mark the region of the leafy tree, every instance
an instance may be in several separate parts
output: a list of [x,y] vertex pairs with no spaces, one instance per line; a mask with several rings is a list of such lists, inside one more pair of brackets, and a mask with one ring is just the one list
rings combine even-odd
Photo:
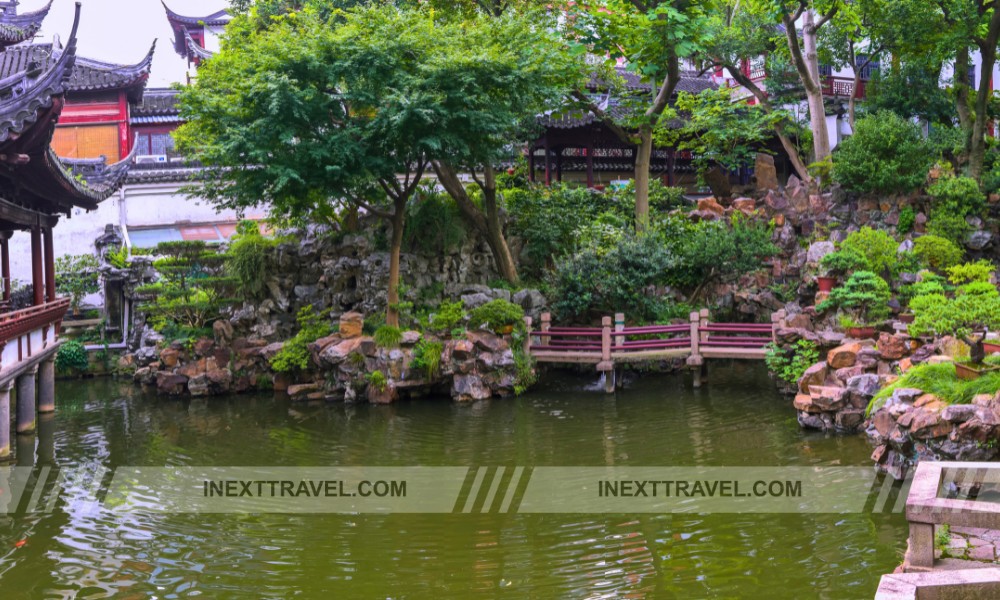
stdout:
[[[750,105],[736,101],[732,89],[723,87],[716,90],[706,90],[696,95],[684,92],[679,93],[675,104],[664,111],[664,117],[656,131],[656,139],[659,144],[672,146],[680,150],[689,150],[695,155],[700,171],[704,172],[714,163],[729,169],[736,169],[751,163],[756,152],[767,143],[777,119],[783,118],[778,114],[766,110],[760,105]],[[663,125],[674,120],[681,120],[683,124],[678,129]]]
[[235,18],[220,53],[204,65],[196,85],[182,92],[182,111],[187,121],[177,134],[179,148],[208,166],[219,167],[217,177],[196,189],[220,206],[241,209],[267,200],[278,217],[334,218],[346,202],[387,220],[391,227],[390,261],[386,323],[398,324],[400,252],[407,208],[430,161],[483,161],[489,171],[499,143],[512,131],[514,116],[533,109],[543,94],[537,90],[553,83],[543,42],[547,34],[514,17],[472,19],[463,23],[435,17],[430,11],[382,5],[336,12],[336,19],[324,20],[322,12],[308,6],[301,12],[277,19],[261,31],[247,15]]
[[159,332],[174,331],[179,336],[204,334],[203,329],[219,317],[223,307],[234,302],[230,295],[235,283],[232,279],[222,275],[225,257],[200,241],[178,241],[158,243],[154,253],[160,257],[152,263],[158,274],[158,282],[140,287],[135,291],[150,300],[142,305],[141,309],[151,317],[153,327]]
[[950,127],[955,114],[953,101],[939,83],[941,75],[941,64],[931,65],[928,61],[910,60],[895,68],[876,71],[866,89],[865,111],[871,113],[886,111],[892,112],[905,119],[920,118],[937,126]]
[[927,146],[917,126],[894,113],[885,111],[858,120],[855,133],[838,146],[832,177],[846,188],[858,192],[887,194],[908,192],[919,187],[926,178],[931,162]]
[[714,8],[715,0],[602,0],[594,3],[575,4],[569,12],[570,33],[576,53],[589,52],[605,58],[604,76],[614,81],[611,68],[624,59],[629,70],[653,85],[649,93],[622,95],[627,109],[625,118],[617,118],[602,109],[595,100],[581,91],[574,92],[575,99],[592,112],[625,144],[636,147],[635,174],[635,212],[637,229],[645,229],[649,223],[649,174],[653,148],[653,133],[670,101],[681,78],[681,60],[695,56],[702,48],[708,33],[708,15]]
[[79,305],[84,296],[99,291],[99,275],[98,271],[99,263],[96,257],[91,254],[67,255],[55,259],[56,285],[57,291],[70,295],[70,304],[74,314],[79,313]]

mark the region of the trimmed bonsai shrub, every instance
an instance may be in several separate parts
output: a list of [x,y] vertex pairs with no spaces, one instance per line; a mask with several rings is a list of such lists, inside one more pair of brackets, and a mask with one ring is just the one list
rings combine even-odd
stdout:
[[920,299],[916,297],[910,306],[914,308],[915,320],[909,327],[911,335],[918,336],[931,334],[938,335],[952,335],[966,343],[970,348],[970,361],[975,364],[981,364],[985,357],[983,341],[988,330],[1000,328],[1000,297],[994,290],[994,294],[972,293],[961,294],[950,300],[946,299],[942,296],[925,296],[926,300],[917,306],[912,306]]
[[462,322],[466,315],[463,304],[460,300],[455,302],[442,302],[430,319],[429,326],[431,330],[439,332],[449,332],[454,329]]
[[886,281],[871,271],[857,271],[841,286],[833,290],[827,300],[816,307],[818,311],[825,311],[834,308],[848,313],[860,325],[872,324],[883,320],[888,317],[889,312],[888,303],[890,296],[890,291]]
[[502,299],[496,299],[471,310],[469,324],[470,328],[477,329],[485,326],[497,333],[501,333],[503,329],[512,327],[516,328],[523,325],[524,312],[522,307]]
[[952,266],[947,269],[948,279],[953,284],[961,284],[975,282],[981,282],[988,283],[995,270],[993,263],[985,258],[979,261]]
[[376,330],[373,336],[376,346],[380,348],[397,348],[402,340],[402,330],[398,327],[387,325],[383,325]]
[[90,254],[60,256],[55,260],[56,280],[56,288],[59,292],[70,295],[70,305],[74,314],[78,314],[81,300],[88,294],[99,292],[99,275],[98,271],[99,263],[96,257]]
[[868,227],[864,227],[858,231],[850,233],[840,246],[840,252],[858,254],[866,260],[868,269],[858,269],[871,271],[882,276],[888,273],[890,277],[896,273],[899,260],[897,253],[899,244],[889,233]]
[[918,127],[908,120],[888,111],[880,111],[875,114],[857,120],[854,134],[841,143],[834,154],[833,178],[847,189],[857,192],[891,194],[908,192],[921,186],[931,165],[931,155]]
[[964,253],[956,244],[945,238],[933,235],[927,235],[919,238],[914,242],[914,252],[927,267],[938,271],[942,271],[960,263]]
[[822,271],[832,276],[846,276],[850,273],[861,270],[871,270],[871,266],[868,260],[861,254],[852,248],[837,251],[826,255],[821,259],[820,264]]

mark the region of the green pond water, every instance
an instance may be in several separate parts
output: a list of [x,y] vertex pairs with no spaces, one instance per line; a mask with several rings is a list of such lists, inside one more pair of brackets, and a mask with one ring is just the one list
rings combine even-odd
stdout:
[[[164,514],[80,509],[70,488],[48,512],[20,512],[0,518],[0,598],[245,598],[872,598],[880,577],[900,563],[907,530],[902,516],[883,514],[815,515],[287,515]],[[549,374],[541,388],[520,398],[459,405],[443,398],[408,401],[389,406],[291,403],[264,395],[180,401],[161,399],[110,379],[59,383],[56,416],[41,423],[39,436],[20,439],[18,463],[62,468],[88,466],[327,466],[331,465],[430,466],[701,466],[870,465],[870,448],[861,436],[829,436],[801,431],[790,403],[776,393],[761,365],[714,363],[709,386],[694,391],[685,376],[649,375],[633,381],[615,396],[605,396],[588,376]]]

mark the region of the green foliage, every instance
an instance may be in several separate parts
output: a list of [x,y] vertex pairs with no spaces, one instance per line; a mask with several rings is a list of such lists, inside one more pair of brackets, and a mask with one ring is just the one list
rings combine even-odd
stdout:
[[772,343],[768,346],[765,358],[768,369],[785,382],[793,384],[797,383],[807,369],[819,361],[819,349],[816,344],[808,340],[800,339],[792,346],[786,349]]
[[623,312],[635,319],[648,320],[655,318],[659,308],[659,300],[648,292],[649,287],[666,284],[670,272],[678,266],[679,261],[653,234],[638,237],[630,236],[603,254],[598,249],[588,248],[560,262],[551,276],[551,284],[554,291],[552,307],[558,321],[587,321],[597,316]]
[[992,293],[972,293],[958,294],[954,299],[932,296],[924,296],[929,299],[917,306],[913,306],[920,297],[914,299],[910,304],[915,316],[914,322],[909,325],[910,335],[917,336],[932,334],[937,335],[952,335],[958,337],[966,337],[975,332],[1000,329],[1000,296],[994,288]]
[[865,414],[869,416],[883,406],[897,388],[915,388],[936,396],[947,404],[970,404],[977,395],[984,394],[995,395],[1000,389],[1000,372],[989,372],[972,381],[958,379],[954,364],[946,362],[938,364],[925,364],[915,365],[893,383],[881,389],[870,401]]
[[973,281],[959,287],[956,291],[956,295],[977,295],[994,296],[998,295],[997,287],[992,283],[981,281]]
[[158,243],[155,253],[161,257],[152,263],[160,279],[154,284],[141,287],[136,291],[152,300],[139,307],[150,316],[153,327],[160,332],[172,325],[192,329],[204,328],[219,317],[223,307],[233,302],[229,295],[233,288],[233,279],[221,276],[224,256],[208,248],[204,242],[194,241],[179,241]]
[[116,250],[109,249],[105,254],[105,258],[110,265],[118,269],[125,269],[128,267],[129,251],[128,247],[124,244]]
[[985,258],[978,261],[957,265],[947,268],[948,280],[953,284],[961,284],[973,282],[982,282],[989,283],[995,270],[994,264]]
[[272,253],[277,244],[275,240],[265,237],[260,233],[259,226],[255,221],[243,220],[237,226],[237,233],[233,238],[225,258],[225,267],[227,274],[233,277],[239,289],[246,295],[252,297],[258,296],[265,290],[265,280],[272,267]]
[[421,339],[414,348],[413,352],[413,356],[410,366],[413,370],[423,372],[427,380],[431,380],[439,369],[444,348],[443,343],[439,341],[433,341],[426,339]]
[[366,380],[371,387],[380,393],[385,391],[388,386],[388,380],[385,374],[379,370],[374,370],[366,376]]
[[899,65],[892,68],[875,70],[871,80],[866,87],[865,111],[873,113],[891,112],[903,119],[909,120],[915,117],[935,123],[934,129],[942,129],[941,124],[951,125],[954,113],[954,100],[948,96],[948,92],[939,85],[940,65],[935,68],[924,61],[917,59],[901,61]]
[[299,330],[294,337],[284,343],[281,349],[270,359],[270,367],[277,372],[289,372],[304,371],[308,369],[311,356],[307,346],[315,341],[332,333],[332,328],[328,321],[329,311],[316,312],[312,305],[307,305],[300,309],[297,315]]
[[[781,113],[768,110],[757,104],[751,105],[735,100],[732,88],[720,87],[695,94],[679,92],[675,103],[666,109],[656,132],[657,144],[693,152],[699,172],[703,173],[716,163],[727,169],[735,169],[752,163],[756,154],[772,136],[775,123],[785,118]],[[681,123],[680,128],[675,125],[676,121]]]
[[886,319],[889,313],[888,302],[890,298],[890,291],[886,281],[871,271],[857,271],[841,286],[834,289],[826,301],[815,307],[819,311],[825,311],[834,308],[847,311],[862,324],[870,324]]
[[402,340],[402,330],[398,327],[387,325],[383,325],[376,330],[373,337],[377,347],[382,348],[397,348]]
[[99,264],[97,258],[89,253],[81,255],[66,255],[55,259],[56,281],[56,289],[62,293],[69,294],[71,298],[71,306],[74,311],[78,310],[81,300],[88,294],[99,292],[99,275],[98,270]]
[[732,281],[745,274],[760,269],[763,260],[775,254],[778,250],[771,241],[771,228],[765,224],[735,213],[729,221],[706,221],[691,223],[685,219],[676,217],[664,219],[655,224],[655,233],[664,247],[676,257],[676,265],[663,274],[665,282],[673,286],[694,291],[691,300],[697,300],[697,294],[705,285],[718,281]]
[[881,230],[876,230],[866,226],[856,232],[850,233],[840,246],[842,252],[854,253],[865,258],[869,270],[881,275],[888,274],[890,278],[897,272],[899,259],[897,252],[899,244],[889,233]]
[[411,202],[404,231],[404,242],[408,247],[419,250],[425,254],[439,255],[456,247],[465,239],[466,229],[460,212],[454,200],[446,194],[436,193],[432,191],[422,191],[416,199]]
[[430,320],[430,329],[437,332],[449,332],[462,322],[466,314],[464,308],[464,304],[460,301],[454,302],[442,302],[437,309]]
[[865,257],[852,247],[848,247],[828,254],[821,259],[820,265],[826,273],[846,275],[855,271],[864,270],[868,271],[872,270],[871,263]]
[[522,307],[502,299],[496,299],[473,309],[469,313],[469,328],[476,329],[486,327],[497,333],[508,327],[523,328],[524,322],[524,312]]
[[87,353],[83,343],[77,340],[65,340],[60,346],[57,352],[55,362],[57,370],[62,373],[67,374],[81,373],[87,371],[89,367],[89,363]]
[[916,217],[916,213],[911,206],[906,206],[900,210],[899,216],[896,228],[897,234],[904,235],[912,231],[915,224]]
[[860,118],[856,122],[855,133],[840,144],[834,155],[834,179],[850,190],[863,193],[880,193],[885,194],[904,193],[920,187],[924,181],[931,163],[927,145],[918,127],[911,122],[892,112],[883,111],[873,115]]
[[958,264],[962,261],[964,253],[957,245],[948,239],[934,235],[925,235],[915,240],[913,251],[923,264],[932,269],[942,271]]
[[982,213],[985,206],[985,195],[980,191],[978,183],[974,179],[967,177],[942,177],[927,190],[934,199],[927,226],[928,233],[948,239],[960,246],[971,229],[964,217]]

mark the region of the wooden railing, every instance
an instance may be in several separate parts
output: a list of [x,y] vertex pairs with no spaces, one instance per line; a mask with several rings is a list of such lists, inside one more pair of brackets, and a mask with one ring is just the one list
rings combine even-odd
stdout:
[[58,324],[63,318],[69,307],[70,302],[69,298],[61,298],[45,304],[11,312],[0,315],[0,345],[45,326]]
[[[849,98],[855,93],[855,83],[853,78],[847,78],[831,76],[827,76],[822,79],[822,95],[829,96]],[[857,88],[857,93],[854,97],[857,99],[863,99],[866,94],[866,81],[861,80]]]

